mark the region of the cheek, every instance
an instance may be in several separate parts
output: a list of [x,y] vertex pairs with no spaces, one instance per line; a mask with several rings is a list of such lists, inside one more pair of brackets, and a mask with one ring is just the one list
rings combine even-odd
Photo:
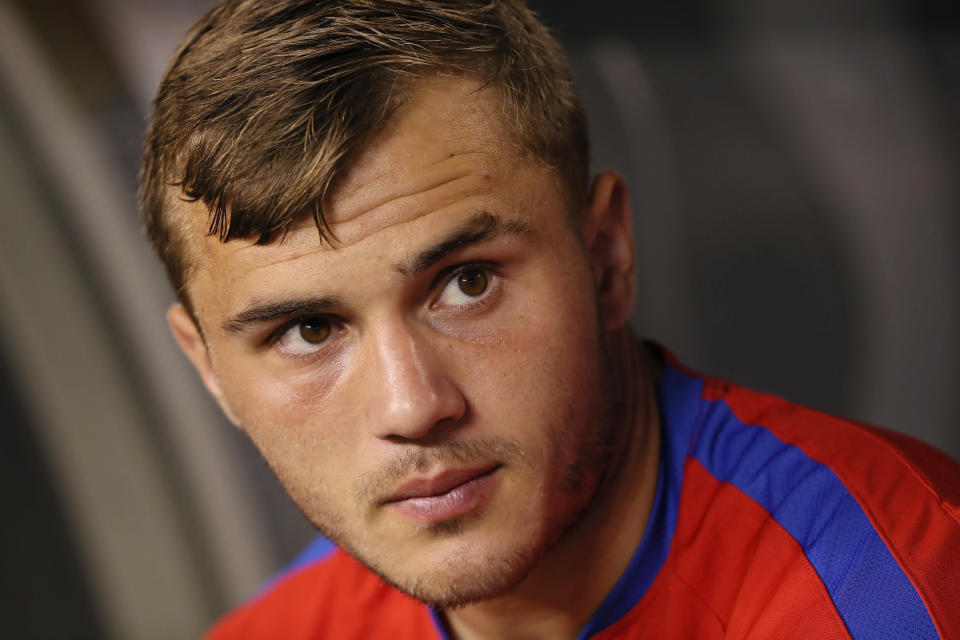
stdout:
[[337,528],[337,524],[352,507],[343,499],[350,494],[350,482],[359,466],[358,445],[351,417],[338,413],[327,396],[322,403],[318,394],[312,392],[312,385],[292,386],[274,381],[266,382],[261,381],[254,392],[248,394],[240,417],[241,427],[257,448],[285,490],[315,525],[330,531]]
[[325,401],[333,392],[343,377],[350,358],[350,347],[346,345],[323,359],[307,360],[296,362],[272,353],[259,354],[253,357],[244,354],[233,355],[218,365],[223,392],[245,429],[252,428],[256,425],[275,425],[278,429],[298,431],[311,428],[316,423],[317,411],[329,404]]
[[529,302],[516,316],[516,324],[509,341],[513,348],[534,369],[530,373],[539,374],[541,378],[562,378],[565,373],[579,369],[585,356],[592,356],[595,352],[598,332],[596,311],[592,290],[582,278],[561,278],[548,275],[543,279],[552,281],[553,287],[543,286],[539,294],[530,296]]
[[[244,430],[276,473],[288,484],[295,478],[308,482],[308,476],[325,476],[338,461],[349,459],[350,444],[347,440],[345,425],[354,425],[355,417],[346,414],[337,403],[336,384],[342,375],[342,366],[332,373],[330,367],[304,368],[286,375],[271,375],[268,369],[248,367],[244,369],[233,368],[234,374],[223,376],[221,382],[224,394]],[[257,370],[259,375],[235,372]]]
[[510,306],[496,325],[497,342],[486,348],[471,350],[464,373],[472,383],[469,388],[483,397],[476,397],[478,410],[499,413],[502,418],[518,425],[541,421],[548,416],[552,421],[565,419],[575,408],[570,405],[598,375],[599,331],[596,312],[589,283],[582,279],[547,277],[545,281],[556,286],[542,286]]

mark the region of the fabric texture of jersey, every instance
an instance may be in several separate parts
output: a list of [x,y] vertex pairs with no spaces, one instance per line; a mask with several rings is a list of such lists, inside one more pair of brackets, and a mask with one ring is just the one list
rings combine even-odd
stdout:
[[[934,449],[907,436],[839,419],[690,372],[670,358],[657,389],[664,436],[656,496],[644,536],[621,578],[582,631],[579,639],[729,638],[960,639],[960,466]],[[446,639],[439,617],[424,605],[396,591],[342,551],[322,539],[248,603],[225,617],[207,636],[213,640],[233,638]]]

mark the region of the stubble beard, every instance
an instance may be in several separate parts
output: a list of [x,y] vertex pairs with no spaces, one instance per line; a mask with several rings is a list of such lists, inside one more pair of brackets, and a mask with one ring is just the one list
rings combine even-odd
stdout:
[[[517,588],[552,549],[583,522],[606,479],[619,440],[621,420],[616,419],[611,409],[599,415],[609,415],[612,420],[599,419],[591,425],[578,424],[582,438],[558,438],[553,444],[555,459],[568,461],[564,468],[555,470],[561,496],[566,499],[566,508],[544,529],[539,537],[510,549],[481,554],[472,549],[465,549],[444,558],[439,566],[429,568],[414,576],[396,576],[377,562],[368,560],[347,547],[343,547],[391,586],[437,609],[450,610],[506,595]],[[474,515],[423,526],[419,531],[425,537],[438,541],[458,536],[473,524]],[[568,428],[556,432],[571,435],[577,434]]]
[[[567,504],[535,539],[519,542],[515,548],[482,554],[471,548],[463,548],[447,556],[436,566],[426,568],[415,575],[397,575],[391,570],[390,551],[370,552],[364,548],[366,536],[361,532],[350,533],[343,517],[314,496],[301,500],[312,492],[299,492],[281,477],[281,481],[316,527],[327,537],[394,588],[435,608],[452,609],[505,595],[517,588],[541,560],[583,521],[615,466],[611,465],[628,425],[624,408],[622,382],[618,379],[609,350],[600,336],[598,393],[580,416],[569,406],[551,441],[551,455],[558,465],[549,471],[555,475],[553,482]],[[524,454],[517,444],[509,441],[482,438],[453,441],[395,458],[387,468],[360,480],[353,498],[361,504],[377,494],[379,488],[415,469],[423,470],[435,464],[452,460],[467,463],[496,459],[519,465],[524,464]],[[479,518],[473,514],[447,521],[422,525],[418,532],[421,537],[439,542],[460,536]]]

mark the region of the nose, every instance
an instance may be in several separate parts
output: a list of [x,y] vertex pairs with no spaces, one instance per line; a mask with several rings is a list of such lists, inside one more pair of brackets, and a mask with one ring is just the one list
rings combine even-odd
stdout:
[[399,325],[379,331],[374,339],[373,360],[369,371],[372,373],[368,417],[371,429],[376,436],[384,439],[423,440],[441,423],[451,424],[462,418],[466,410],[465,398],[450,374],[445,360],[439,352],[440,345],[432,344],[430,336],[416,335],[405,326]]

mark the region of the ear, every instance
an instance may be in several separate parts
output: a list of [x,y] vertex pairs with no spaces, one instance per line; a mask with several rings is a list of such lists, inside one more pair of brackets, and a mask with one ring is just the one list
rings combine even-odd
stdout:
[[167,319],[174,337],[182,350],[198,372],[206,388],[218,403],[226,416],[235,425],[239,427],[239,423],[229,406],[224,396],[206,344],[195,322],[182,304],[175,304],[167,311]]
[[634,300],[634,242],[628,193],[623,178],[616,173],[604,172],[595,177],[582,223],[582,232],[586,247],[589,252],[600,309],[604,325],[607,330],[619,329],[628,323]]

